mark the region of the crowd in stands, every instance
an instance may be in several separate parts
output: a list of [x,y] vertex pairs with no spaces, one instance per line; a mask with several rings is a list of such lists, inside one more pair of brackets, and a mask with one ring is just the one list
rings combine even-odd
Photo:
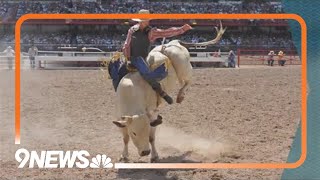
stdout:
[[[164,0],[98,0],[95,2],[87,2],[84,0],[45,0],[41,1],[25,0],[18,1],[8,0],[0,0],[0,16],[3,22],[15,21],[24,14],[31,13],[135,13],[141,9],[148,9],[153,13],[283,13],[283,8],[281,3],[273,3],[269,1],[259,0],[225,1],[213,1],[209,2],[203,1],[192,1],[174,0],[169,2]],[[67,32],[41,33],[22,33],[21,44],[30,44],[33,42],[38,45],[45,44],[46,46],[55,44],[60,45],[68,44],[77,45],[101,45],[107,50],[116,50],[120,48],[125,39],[126,32],[119,33],[105,32],[78,33],[75,35]],[[289,49],[295,48],[289,33],[279,33],[273,34],[267,33],[248,32],[244,33],[240,33],[225,34],[217,46],[229,46],[253,48],[257,47],[266,48],[279,47]],[[194,32],[177,37],[175,37],[190,42],[200,42],[209,40],[213,36],[212,33]],[[13,44],[15,37],[11,34],[0,34],[0,43],[4,42]],[[159,45],[160,39],[157,43]]]
[[279,13],[283,12],[283,8],[281,4],[277,3],[272,3],[268,1],[229,1],[205,2],[191,1],[186,2],[181,0],[179,1],[168,2],[163,1],[135,0],[128,1],[120,0],[99,0],[96,2],[87,2],[83,0],[63,0],[41,1],[24,0],[20,1],[10,1],[0,0],[0,16],[4,18],[9,12],[13,22],[24,14],[31,13],[135,13],[141,9],[148,9],[153,13]]
[[[248,31],[244,32],[234,32],[228,33],[227,31],[217,45],[222,47],[225,46],[232,46],[238,48],[238,47],[245,48],[257,48],[268,49],[277,47],[278,48],[290,49],[294,49],[295,47],[289,32],[270,33],[266,33],[254,31]],[[209,32],[208,33],[200,32],[194,32],[196,33],[189,34],[185,36],[183,35],[177,38],[190,42],[196,43],[199,42],[207,41],[213,38],[213,34]]]
[[[121,33],[117,32],[102,32],[83,32],[76,35],[72,35],[68,32],[42,33],[22,33],[21,44],[29,44],[33,43],[44,48],[56,45],[68,45],[70,44],[76,46],[100,46],[104,48],[104,50],[108,50],[112,51],[121,49],[123,43],[126,37],[124,32]],[[220,41],[216,46],[226,47],[231,46],[237,48],[239,47],[244,48],[256,48],[269,49],[274,47],[288,49],[294,49],[294,45],[289,33],[256,33],[252,32],[240,33],[233,32],[231,33],[226,33]],[[193,42],[195,43],[200,42],[207,41],[213,38],[215,36],[210,32],[194,32],[179,36],[174,39],[180,39],[189,42]],[[0,42],[5,42],[8,44],[14,44],[14,36],[2,34],[0,37]],[[160,38],[154,45],[158,45],[162,42]],[[167,39],[168,42],[171,39]]]
[[8,4],[3,2],[0,2],[0,17],[2,17],[7,13],[8,9]]

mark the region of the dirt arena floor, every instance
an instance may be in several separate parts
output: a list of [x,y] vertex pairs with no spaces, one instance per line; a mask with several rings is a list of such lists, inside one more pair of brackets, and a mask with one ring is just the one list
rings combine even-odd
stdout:
[[[164,122],[157,131],[157,145],[160,158],[160,162],[170,162],[174,163],[185,162],[215,162],[232,163],[255,162],[285,162],[300,118],[301,76],[301,66],[270,67],[264,66],[244,66],[238,69],[219,69],[207,68],[194,70],[194,81],[188,92],[185,100],[182,104],[166,105],[161,108],[161,114]],[[128,170],[106,169],[26,169],[18,169],[18,163],[14,158],[15,151],[20,148],[39,151],[44,150],[86,150],[92,155],[102,153],[111,157],[113,163],[117,162],[123,147],[121,135],[113,124],[115,108],[114,92],[110,80],[103,79],[103,73],[99,70],[54,70],[22,71],[21,78],[21,145],[14,145],[14,76],[12,71],[1,70],[0,75],[0,117],[1,121],[0,136],[0,179],[149,179],[155,180],[170,179],[200,179],[204,180],[237,179],[279,179],[283,170],[241,170],[237,169],[229,170],[216,169],[212,170],[169,170]],[[149,157],[139,157],[135,148],[129,144],[130,162],[149,162]]]

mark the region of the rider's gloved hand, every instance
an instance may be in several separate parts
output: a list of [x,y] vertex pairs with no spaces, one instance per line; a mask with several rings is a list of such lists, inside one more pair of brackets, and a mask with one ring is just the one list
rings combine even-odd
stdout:
[[186,25],[182,25],[184,26],[182,27],[184,31],[187,31],[193,29],[189,24],[184,24]]

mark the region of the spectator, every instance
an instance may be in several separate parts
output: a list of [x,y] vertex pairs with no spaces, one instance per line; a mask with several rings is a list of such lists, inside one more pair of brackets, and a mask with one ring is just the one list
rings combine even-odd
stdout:
[[[105,31],[84,32],[76,33],[78,34],[71,39],[71,34],[66,32],[44,33],[23,33],[21,40],[22,44],[32,44],[30,39],[34,39],[34,43],[37,44],[56,45],[54,46],[63,45],[67,45],[72,44],[71,40],[80,46],[86,45],[105,46],[109,50],[113,50],[118,48],[124,41],[125,37],[120,35],[124,32],[114,31],[105,32]],[[294,45],[291,39],[291,35],[285,35],[282,33],[273,33],[271,37],[267,35],[253,31],[247,31],[243,32],[232,32],[232,36],[239,38],[229,38],[227,32],[217,44],[219,46],[229,47],[230,46],[241,48],[260,48],[265,49],[276,48],[293,49]],[[200,32],[193,32],[176,38],[186,41],[193,42],[201,42],[210,40],[213,34],[209,33],[198,31]],[[14,43],[14,36],[6,34],[4,35],[0,35],[0,40],[9,43]],[[173,39],[169,37],[168,41]],[[159,40],[156,44],[160,44]]]
[[6,50],[4,52],[7,58],[8,68],[10,70],[12,70],[14,57],[15,52],[14,51],[11,46],[8,46]]
[[235,67],[235,54],[232,49],[231,51],[230,49],[230,51],[228,55],[228,67],[236,68]]
[[[122,36],[126,31],[120,31],[110,26],[110,30],[106,31],[101,30],[93,31],[80,31],[73,35],[69,32],[57,32],[53,33],[43,32],[31,33],[33,32],[22,33],[21,42],[23,46],[28,46],[27,50],[28,52],[29,46],[32,42],[31,39],[33,39],[34,43],[38,46],[45,44],[42,48],[45,50],[53,49],[55,47],[72,44],[71,39],[74,43],[73,46],[103,46],[104,50],[111,51],[118,49],[125,40],[125,36]],[[262,32],[254,30],[247,31],[231,32],[227,31],[220,41],[215,46],[226,47],[226,49],[234,48],[275,49],[280,48],[290,50],[295,48],[289,31],[266,34]],[[173,39],[179,39],[190,42],[201,42],[210,40],[212,37],[212,32],[194,31],[181,36],[176,37]],[[10,44],[14,43],[14,34],[0,34],[0,41]],[[160,40],[155,43],[155,45],[161,44]],[[172,38],[168,38],[167,41],[172,40]]]
[[270,51],[268,55],[268,66],[273,66],[274,62],[274,59],[273,58],[275,54],[274,55],[274,51]]
[[283,51],[279,51],[278,56],[278,62],[279,66],[284,66],[286,61],[286,60],[283,59],[284,55],[285,55]]
[[[279,3],[262,2],[256,1],[247,3],[246,1],[232,2],[225,3],[219,2],[200,2],[194,1],[189,2],[177,1],[173,2],[153,1],[146,0],[142,3],[139,1],[134,1],[130,2],[111,0],[100,2],[90,2],[66,0],[62,0],[53,2],[47,1],[36,2],[34,1],[24,1],[16,2],[12,1],[6,2],[0,2],[0,17],[9,16],[17,17],[16,19],[20,18],[23,14],[32,13],[132,13],[136,12],[141,8],[149,9],[154,13],[225,13],[283,13],[283,6]],[[11,10],[9,9],[15,7]]]
[[35,56],[39,55],[38,54],[38,48],[32,44],[33,45],[29,48],[28,53],[30,61],[31,68],[34,69],[35,69]]

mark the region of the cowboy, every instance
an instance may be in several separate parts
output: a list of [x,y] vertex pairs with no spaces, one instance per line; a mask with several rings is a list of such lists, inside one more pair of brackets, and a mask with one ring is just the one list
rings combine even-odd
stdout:
[[31,68],[34,69],[35,67],[35,56],[39,55],[38,54],[38,48],[32,43],[31,47],[29,48],[28,53],[30,61]]
[[235,67],[235,54],[233,50],[230,50],[228,56],[228,67],[236,68]]
[[286,61],[286,60],[283,59],[284,55],[285,55],[283,51],[279,51],[278,56],[278,60],[279,66],[284,66]]
[[9,46],[4,50],[4,54],[5,53],[7,58],[8,68],[10,70],[12,70],[13,66],[13,62],[15,53],[11,46]]
[[[161,38],[171,37],[182,34],[192,28],[190,25],[186,24],[179,28],[173,27],[168,29],[164,29],[150,28],[149,23],[150,19],[131,19],[138,23],[131,27],[128,31],[127,37],[123,47],[123,51],[125,56],[128,60],[130,66],[132,66],[138,70],[141,75],[161,97],[165,99],[168,104],[172,104],[173,102],[172,98],[165,92],[163,90],[159,82],[161,79],[155,77],[153,73],[149,68],[145,60],[151,50],[150,46],[156,39]],[[142,14],[150,14],[149,10],[142,9],[137,13]]]
[[275,55],[274,51],[270,51],[268,54],[268,66],[273,66],[274,62],[273,56]]

